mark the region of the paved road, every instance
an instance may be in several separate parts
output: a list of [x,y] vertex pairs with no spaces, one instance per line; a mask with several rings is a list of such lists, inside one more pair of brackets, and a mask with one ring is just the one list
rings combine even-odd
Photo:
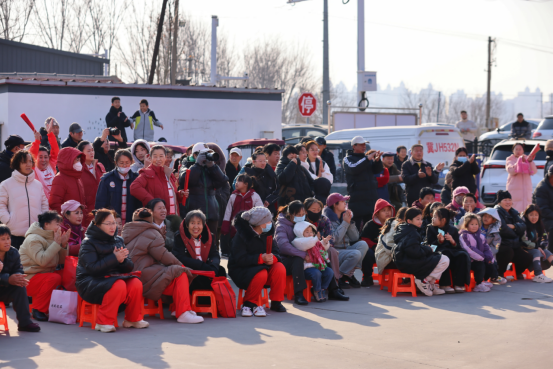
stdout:
[[140,330],[118,328],[116,333],[104,334],[82,327],[43,323],[41,333],[17,333],[14,311],[10,309],[11,338],[0,334],[0,368],[173,368],[387,368],[551,368],[550,333],[553,324],[553,284],[546,285],[525,281],[518,281],[502,286],[495,286],[490,293],[469,293],[431,297],[402,295],[395,298],[377,287],[346,291],[352,297],[350,302],[330,302],[299,308],[287,302],[288,314],[273,313],[265,318],[212,319],[208,316],[203,324],[195,325],[178,324],[174,318],[164,320],[149,318],[151,328]]

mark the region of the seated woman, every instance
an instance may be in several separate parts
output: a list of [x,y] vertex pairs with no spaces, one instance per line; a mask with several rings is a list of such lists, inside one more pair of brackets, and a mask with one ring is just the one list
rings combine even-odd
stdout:
[[500,231],[501,243],[495,256],[498,264],[498,270],[499,276],[504,277],[504,274],[507,269],[508,264],[512,262],[515,266],[519,279],[523,279],[522,272],[532,265],[533,257],[523,249],[522,237],[525,236],[526,228],[525,222],[521,219],[518,211],[513,208],[513,203],[511,195],[508,191],[499,190],[497,194],[498,205],[495,206],[501,219]]
[[408,209],[407,207],[403,207],[398,210],[396,217],[388,219],[380,231],[381,234],[378,238],[378,242],[375,251],[376,262],[379,274],[382,274],[385,269],[397,269],[397,267],[393,261],[393,255],[392,251],[395,245],[393,238],[393,235],[398,224],[404,221],[405,213]]
[[48,211],[38,215],[38,222],[33,223],[26,233],[26,237],[20,249],[21,261],[24,271],[29,281],[27,288],[27,295],[33,298],[33,309],[32,314],[34,319],[40,321],[47,321],[50,302],[52,291],[57,287],[62,284],[62,270],[56,271],[57,264],[64,264],[60,257],[62,253],[65,255],[69,237],[71,231],[66,231],[62,234],[60,227],[60,223],[62,219],[56,211]]
[[[449,224],[453,216],[453,212],[445,208],[439,208],[433,212],[432,225],[427,227],[426,242],[429,245],[433,245],[437,246],[436,251],[448,257],[450,261],[448,269],[445,270],[440,279],[440,288],[447,293],[461,293],[465,292],[465,285],[470,285],[471,258],[467,252],[460,243],[458,229]],[[452,282],[450,275],[450,270],[453,280]],[[454,287],[451,287],[452,283]]]
[[190,304],[189,281],[192,277],[189,269],[182,266],[181,262],[165,248],[165,242],[159,228],[153,223],[153,216],[151,210],[144,208],[140,208],[133,213],[132,222],[125,224],[123,231],[123,238],[129,252],[129,256],[134,265],[133,271],[141,271],[140,279],[143,285],[143,296],[154,301],[158,301],[162,295],[172,296],[175,309],[172,313],[179,323],[203,323],[203,318],[197,315],[192,309]]
[[272,213],[265,207],[255,207],[250,210],[238,213],[235,218],[234,223],[237,233],[232,241],[231,252],[228,263],[229,275],[237,286],[241,289],[246,290],[242,310],[242,317],[250,317],[254,315],[258,317],[265,317],[266,313],[262,306],[257,306],[259,296],[264,286],[270,286],[269,296],[271,300],[270,310],[278,312],[287,312],[281,302],[284,300],[284,293],[286,285],[286,270],[281,261],[278,247],[275,241],[272,242],[271,252],[267,254],[267,237],[272,234]]
[[124,303],[126,306],[123,327],[147,328],[150,324],[143,320],[142,309],[144,305],[143,296],[143,286],[139,279],[130,274],[134,266],[133,262],[127,257],[129,253],[122,238],[116,235],[117,227],[115,220],[115,211],[106,209],[100,209],[95,212],[94,219],[87,229],[79,254],[79,260],[76,275],[76,287],[80,297],[88,303],[101,305],[98,310],[95,329],[104,333],[116,331],[114,324],[116,320],[119,306]]
[[13,303],[13,309],[15,310],[18,323],[18,330],[23,331],[36,332],[40,331],[40,327],[37,323],[33,323],[29,311],[29,301],[27,295],[27,287],[29,283],[23,271],[18,250],[11,246],[11,233],[9,228],[5,225],[0,225],[0,301],[6,304]]
[[74,200],[70,200],[61,205],[61,209],[63,220],[60,226],[63,232],[70,230],[70,234],[68,242],[67,251],[67,256],[78,256],[81,244],[84,237],[84,228],[82,227],[83,215],[84,217],[83,210],[84,206]]
[[[214,272],[216,276],[221,276],[226,277],[226,270],[220,264],[220,256],[216,246],[212,241],[212,234],[206,223],[206,218],[201,210],[193,210],[188,212],[178,231],[175,234],[175,243],[172,251],[176,258],[185,266],[193,270],[208,271]],[[212,279],[204,276],[196,276],[190,286],[190,291],[199,290],[211,290],[211,285]]]
[[167,218],[167,211],[166,204],[164,200],[159,198],[156,198],[150,201],[149,201],[146,207],[152,211],[153,217],[153,224],[157,226],[160,230],[165,239],[165,246],[171,253],[174,246],[175,233],[177,231],[173,228],[172,223]]
[[428,296],[444,294],[446,292],[440,289],[435,286],[435,281],[441,278],[442,274],[447,268],[449,264],[449,260],[447,256],[434,252],[432,248],[422,242],[419,229],[422,224],[422,214],[419,209],[414,207],[408,209],[405,214],[405,221],[397,225],[393,238],[396,245],[393,249],[393,260],[398,268],[402,273],[413,274],[415,277],[415,283],[419,290]]

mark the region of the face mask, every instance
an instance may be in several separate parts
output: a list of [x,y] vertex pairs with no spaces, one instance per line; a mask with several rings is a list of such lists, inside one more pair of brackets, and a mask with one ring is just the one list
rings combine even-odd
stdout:
[[318,222],[321,216],[321,212],[316,213],[309,211],[307,211],[308,218],[312,221],[314,222]]
[[466,157],[458,157],[457,160],[463,163],[466,162],[467,162],[468,158]]
[[294,222],[296,223],[305,221],[305,215],[300,217],[295,216],[294,218]]
[[130,168],[130,167],[125,168],[117,167],[117,170],[122,174],[127,174],[129,172]]
[[73,164],[73,169],[77,171],[82,171],[82,165],[79,161],[78,163]]
[[189,156],[188,159],[189,162],[195,162],[196,160],[193,156]]
[[271,230],[272,226],[272,223],[268,223],[267,227],[266,228],[262,228],[262,231],[265,233]]

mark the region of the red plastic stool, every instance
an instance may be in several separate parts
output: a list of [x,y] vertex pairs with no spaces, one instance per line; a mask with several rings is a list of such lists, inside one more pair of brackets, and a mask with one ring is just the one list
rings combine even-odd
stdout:
[[516,270],[514,263],[510,263],[511,267],[511,270],[508,269],[508,266],[504,274],[505,279],[506,278],[509,276],[515,277],[514,278],[514,280],[518,280]]
[[536,276],[535,275],[534,271],[530,272],[527,268],[523,273],[523,274],[525,277],[525,279],[532,279]]
[[[79,327],[83,327],[83,323],[90,323],[93,330],[95,329],[97,315],[98,307],[101,305],[95,304],[91,304],[83,300],[79,295],[79,301],[78,305],[80,305],[79,322]],[[116,318],[113,326],[118,327],[117,319]]]
[[[210,290],[195,290],[192,295],[191,302],[191,309],[197,313],[210,313],[215,320],[217,317],[217,309],[216,298],[214,292]],[[197,297],[210,297],[210,305],[206,305],[202,304],[200,306],[197,302]]]
[[[402,273],[395,273],[393,274],[392,297],[396,297],[398,292],[404,292],[411,293],[413,297],[417,296],[415,281],[414,276],[410,274]],[[400,280],[404,278],[409,278],[411,283],[407,284],[400,284]]]
[[373,263],[373,269],[372,277],[373,281],[377,281],[379,284],[380,286],[381,282],[381,275],[377,273],[374,272],[375,268],[378,270],[376,262],[374,265]]
[[476,285],[475,278],[474,280],[474,275],[473,271],[471,271],[470,282],[470,284],[468,285],[465,284],[466,292],[472,292],[472,291]]
[[[289,300],[293,300],[294,298],[294,290],[293,277],[291,276],[287,276],[286,279],[286,285],[285,294],[287,299]],[[312,294],[311,293],[312,283],[310,280],[306,280],[306,283],[307,287],[303,292],[304,298],[309,302],[311,302],[311,298]]]
[[4,303],[2,302],[0,302],[0,311],[2,315],[1,317],[0,315],[0,326],[4,326],[4,330],[5,332],[9,332],[8,321],[6,308]]
[[[258,298],[258,301],[257,306],[261,306],[265,305],[268,309],[270,307],[269,303],[268,290],[267,288],[263,288]],[[237,309],[238,311],[241,307],[243,303],[243,298],[245,294],[245,290],[239,289],[239,292],[237,302]]]
[[144,304],[142,308],[142,314],[144,317],[147,316],[154,316],[154,318],[157,313],[159,315],[160,319],[164,319],[164,315],[162,303],[162,301],[160,298],[157,302],[157,307],[156,305],[156,301],[155,301],[151,299],[144,299]]
[[393,276],[395,273],[399,273],[400,271],[396,269],[384,269],[380,275],[379,274],[379,279],[380,291],[381,289],[382,291],[385,286],[387,288],[388,292],[392,292],[393,280]]

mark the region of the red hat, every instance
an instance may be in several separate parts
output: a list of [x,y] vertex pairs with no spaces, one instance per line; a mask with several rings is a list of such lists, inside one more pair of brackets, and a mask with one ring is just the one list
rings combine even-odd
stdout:
[[335,204],[340,201],[348,201],[350,198],[350,196],[344,196],[339,193],[333,193],[329,195],[326,201],[326,205],[329,207],[333,206]]

